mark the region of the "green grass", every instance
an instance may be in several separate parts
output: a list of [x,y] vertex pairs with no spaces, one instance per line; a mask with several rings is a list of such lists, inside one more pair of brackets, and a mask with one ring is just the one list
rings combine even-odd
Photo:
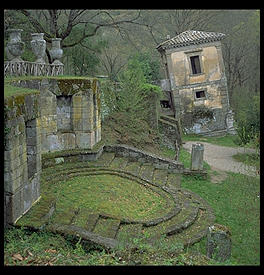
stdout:
[[[27,80],[42,79],[47,78],[46,76],[21,76],[19,77],[6,77],[4,80],[4,97],[14,96],[15,95],[19,95],[27,93],[30,93],[38,91],[38,90],[28,88],[24,88],[13,86],[10,83],[13,81],[23,80]],[[48,78],[55,79],[94,79],[94,77],[90,77],[65,75],[60,75],[62,76],[53,76],[55,77],[49,76]]]
[[218,145],[222,146],[233,147],[239,147],[239,145],[237,143],[237,136],[235,135],[230,135],[228,134],[224,136],[218,137],[209,137],[193,134],[187,134],[182,136],[183,142],[190,141],[202,141]]
[[57,198],[56,203],[56,209],[59,210],[74,208],[74,209],[83,208],[92,213],[105,213],[118,218],[124,218],[132,220],[143,220],[156,218],[164,214],[164,209],[168,209],[172,205],[167,205],[167,200],[162,197],[148,188],[131,180],[119,176],[111,175],[90,175],[92,176],[75,177],[70,180],[64,181],[52,186],[49,192],[54,193]]
[[81,265],[103,265],[120,264],[118,259],[113,252],[107,252],[97,246],[85,243],[79,239],[73,239],[69,237],[63,237],[60,235],[47,232],[34,232],[19,228],[12,228],[5,231],[5,235],[4,250],[5,248],[4,261],[4,265]]
[[122,248],[112,251],[108,251],[77,238],[68,237],[44,231],[40,232],[34,232],[26,230],[22,228],[12,228],[4,231],[5,237],[4,248],[5,252],[4,257],[4,265],[9,266],[15,266],[58,265],[88,266],[93,265],[99,266],[110,265],[136,265],[140,264],[145,265],[189,265],[208,264],[208,260],[204,259],[201,255],[196,255],[184,252],[179,246],[170,246],[166,243],[160,242],[156,248],[151,247],[145,244],[143,239],[134,239],[134,246],[132,249]]
[[[187,176],[183,176],[182,183],[182,187],[189,189],[198,194],[208,202],[214,210],[216,218],[216,223],[219,223],[229,227],[232,234],[232,251],[231,262],[244,265],[258,265],[260,262],[260,198],[259,194],[260,190],[260,186],[259,179],[253,177],[249,177],[241,174],[229,173],[229,177],[220,184],[212,184],[209,180],[197,179]],[[200,247],[202,252],[205,253],[205,240],[198,245]]]
[[[204,179],[198,177],[186,176],[182,176],[182,187],[190,190],[198,194],[210,204],[214,210],[216,217],[216,222],[228,226],[232,234],[232,258],[225,264],[258,265],[260,262],[260,184],[259,178],[246,176],[241,174],[232,173],[228,173],[228,177],[221,184],[215,184],[210,182],[210,178]],[[235,158],[249,165],[259,165],[259,159],[256,155],[238,154]],[[190,167],[191,155],[187,151],[181,148],[179,159],[186,167]],[[206,255],[206,239],[193,246],[192,251],[199,251]],[[218,139],[212,138],[216,145],[228,144],[232,144],[232,137],[228,136]],[[163,148],[163,155],[169,157],[174,157],[175,153],[174,150]],[[209,174],[213,173],[207,163],[203,163]]]
[[38,90],[26,88],[16,87],[11,85],[7,83],[5,83],[4,88],[4,96],[5,98],[8,97],[12,96],[25,94],[39,92]]
[[256,153],[239,153],[237,154],[232,156],[235,160],[243,163],[247,165],[256,167],[257,170],[260,170],[260,155]]

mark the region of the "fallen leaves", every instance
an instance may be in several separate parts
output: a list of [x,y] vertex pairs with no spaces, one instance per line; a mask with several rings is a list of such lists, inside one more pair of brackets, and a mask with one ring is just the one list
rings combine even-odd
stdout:
[[54,249],[52,249],[48,248],[50,249],[45,249],[44,252],[50,254],[56,254],[56,256],[55,257],[45,256],[44,255],[40,256],[34,256],[34,254],[27,249],[25,250],[27,251],[23,250],[28,254],[26,256],[22,256],[20,253],[16,253],[11,256],[12,260],[17,264],[28,265],[53,265],[57,260],[57,255],[58,251]]
[[22,254],[16,253],[18,254],[13,254],[12,257],[13,260],[17,260],[22,261],[25,259],[20,255]]
[[45,252],[50,253],[57,253],[57,251],[53,249],[46,249]]

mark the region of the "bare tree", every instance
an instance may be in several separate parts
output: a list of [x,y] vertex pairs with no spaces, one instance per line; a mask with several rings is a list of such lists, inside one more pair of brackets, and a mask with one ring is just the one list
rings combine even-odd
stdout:
[[[87,38],[95,35],[100,28],[105,27],[109,27],[118,28],[118,25],[126,23],[135,23],[140,16],[140,11],[134,11],[126,14],[122,19],[118,19],[118,16],[115,16],[111,10],[44,10],[38,11],[21,9],[17,11],[23,14],[28,20],[31,25],[35,30],[35,31],[44,33],[45,39],[49,42],[51,42],[51,38],[56,37],[62,39],[62,48],[72,47],[80,43]],[[81,30],[79,39],[75,41],[70,42],[66,42],[66,40],[70,35],[73,29],[76,25],[81,26]],[[40,17],[45,20],[41,23]]]
[[[24,27],[25,25],[25,20],[32,31],[44,33],[45,40],[50,44],[53,37],[62,38],[61,43],[62,48],[70,48],[82,43],[88,38],[96,35],[100,29],[104,27],[120,29],[120,25],[125,24],[135,24],[141,16],[141,10],[129,10],[120,12],[116,10],[90,10],[84,9],[80,10],[74,9],[76,10],[32,10],[20,9],[14,11],[24,16]],[[8,17],[8,12],[5,12],[5,26],[12,27],[12,21],[10,24],[10,17]],[[71,37],[72,31],[78,27],[78,37],[73,40]],[[50,63],[51,61],[48,50],[48,49],[46,51]]]
[[115,80],[117,75],[120,71],[125,65],[126,64],[126,60],[123,60],[123,62],[119,52],[114,49],[115,50],[108,48],[104,48],[101,53],[98,57],[100,61],[101,65],[104,69],[107,74],[111,80]]

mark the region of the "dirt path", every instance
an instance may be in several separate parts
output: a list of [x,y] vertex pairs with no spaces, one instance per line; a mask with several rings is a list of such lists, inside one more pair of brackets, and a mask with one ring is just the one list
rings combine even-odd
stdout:
[[233,159],[232,156],[238,153],[252,153],[256,151],[254,149],[246,148],[242,148],[240,147],[236,148],[216,145],[205,142],[195,141],[189,141],[183,144],[183,148],[187,149],[191,153],[192,144],[199,143],[204,144],[204,160],[211,166],[212,170],[221,171],[229,171],[242,174],[249,175],[256,175],[256,170],[254,167],[248,166],[244,164]]

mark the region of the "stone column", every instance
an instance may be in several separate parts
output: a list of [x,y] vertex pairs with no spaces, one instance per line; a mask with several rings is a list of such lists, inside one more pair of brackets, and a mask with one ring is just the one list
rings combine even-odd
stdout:
[[191,162],[191,170],[203,170],[203,161],[204,149],[204,145],[199,143],[192,145]]
[[231,234],[228,228],[225,226],[218,224],[214,224],[214,225],[209,227],[208,229],[207,238],[207,257],[212,258],[217,261],[223,262],[230,258],[231,254]]

